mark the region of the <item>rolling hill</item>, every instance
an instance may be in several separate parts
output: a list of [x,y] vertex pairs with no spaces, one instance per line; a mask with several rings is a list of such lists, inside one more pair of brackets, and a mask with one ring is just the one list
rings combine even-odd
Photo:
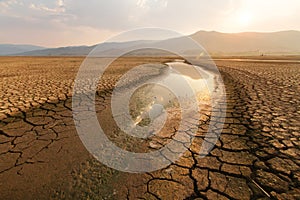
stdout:
[[[211,55],[248,55],[271,54],[278,54],[282,55],[295,54],[300,54],[300,31],[285,31],[265,33],[255,32],[233,33],[224,33],[212,31],[200,31],[188,36],[202,45]],[[0,55],[5,55],[9,54],[13,55],[28,56],[84,56],[88,54],[97,46],[97,53],[103,55],[114,55],[123,50],[134,47],[135,48],[139,48],[144,47],[150,44],[154,44],[157,46],[168,47],[173,48],[180,52],[188,52],[189,55],[200,54],[192,46],[190,47],[185,46],[186,37],[181,37],[177,38],[171,38],[166,40],[156,41],[149,41],[141,40],[125,42],[115,42],[103,43],[91,46],[79,46],[65,47],[46,49],[42,47],[32,46],[28,45],[23,47],[25,45],[16,46],[12,50],[12,45],[8,45],[5,50],[5,45],[0,46]]]
[[225,54],[232,53],[248,53],[252,52],[271,53],[289,53],[300,52],[300,31],[284,31],[268,33],[251,32],[237,33],[225,33],[200,31],[189,36],[205,47],[208,52]]
[[44,47],[32,45],[26,45],[10,44],[0,44],[0,55],[5,55],[16,54],[30,51],[41,50],[46,48]]

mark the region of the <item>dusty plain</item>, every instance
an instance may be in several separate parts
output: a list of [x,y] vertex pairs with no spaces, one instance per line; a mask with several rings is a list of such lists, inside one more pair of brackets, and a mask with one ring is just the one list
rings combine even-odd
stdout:
[[[220,60],[216,62],[222,76],[226,88],[227,106],[225,123],[220,139],[207,157],[199,158],[198,153],[210,120],[210,108],[204,109],[199,122],[198,134],[186,153],[178,161],[163,169],[151,173],[133,174],[116,171],[105,166],[92,157],[85,148],[78,136],[73,122],[71,100],[73,83],[83,57],[0,57],[0,199],[300,199],[300,62],[244,62]],[[97,92],[96,105],[100,123],[110,124],[110,96],[114,85],[122,73],[137,65],[150,62],[161,63],[171,61],[175,58],[123,58],[113,64],[110,72],[105,74]],[[134,139],[130,139],[116,132],[113,126],[107,125],[110,133],[109,138],[123,148],[129,150],[140,150],[132,148],[139,142]],[[156,145],[150,145],[150,149],[159,148],[160,141],[158,137]],[[147,145],[147,141],[142,141],[140,146]]]

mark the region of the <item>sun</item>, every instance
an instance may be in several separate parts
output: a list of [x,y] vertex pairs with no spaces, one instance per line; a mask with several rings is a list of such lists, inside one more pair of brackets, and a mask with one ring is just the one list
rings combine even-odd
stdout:
[[248,26],[252,21],[253,17],[251,13],[247,12],[243,12],[239,14],[237,18],[239,25],[244,26]]

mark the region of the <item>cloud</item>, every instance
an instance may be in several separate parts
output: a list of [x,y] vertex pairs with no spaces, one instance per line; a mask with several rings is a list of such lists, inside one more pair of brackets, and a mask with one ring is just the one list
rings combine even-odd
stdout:
[[65,5],[63,0],[57,0],[57,2],[56,2],[59,7],[64,7],[64,5]]
[[57,0],[54,7],[47,7],[47,6],[43,4],[39,4],[31,3],[29,7],[30,8],[36,10],[48,12],[53,13],[64,13],[65,11],[65,5],[63,0]]
[[23,6],[23,2],[22,1],[12,0],[0,0],[0,13],[6,13],[14,7],[14,6],[19,5]]
[[0,5],[5,7],[9,7],[14,4],[19,4],[20,2],[21,1],[13,0],[1,0],[0,3]]
[[[46,45],[62,44],[69,43],[71,37],[75,45],[87,42],[91,43],[92,39],[97,43],[106,38],[111,34],[141,27],[160,27],[174,30],[181,33],[188,34],[201,30],[214,30],[226,32],[245,31],[269,31],[281,29],[300,29],[300,25],[297,21],[300,17],[300,1],[294,0],[268,0],[264,1],[256,0],[190,0],[188,1],[176,0],[87,0],[83,1],[79,0],[0,0],[0,24],[1,28],[0,37],[0,43],[12,41],[27,43],[34,43],[36,36],[47,38],[39,40]],[[246,27],[239,27],[237,23],[236,16],[242,16],[243,12],[253,14],[253,22]],[[17,36],[16,33],[22,33],[24,36]]]
[[136,5],[141,8],[144,9],[151,9],[156,8],[154,9],[159,9],[167,7],[168,3],[168,1],[166,0],[137,0],[137,1]]

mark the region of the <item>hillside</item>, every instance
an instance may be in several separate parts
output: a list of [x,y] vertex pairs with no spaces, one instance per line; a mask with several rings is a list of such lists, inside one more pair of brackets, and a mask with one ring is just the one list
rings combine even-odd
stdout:
[[214,32],[200,31],[189,36],[205,47],[207,51],[214,53],[226,53],[224,54],[233,53],[253,52],[270,53],[277,53],[275,52],[289,53],[300,52],[300,31],[286,31],[266,33],[253,32],[235,33],[226,33]]
[[[281,55],[300,54],[300,31],[285,31],[265,33],[255,32],[233,33],[224,33],[212,31],[200,31],[188,36],[202,45],[211,55],[258,55],[262,54]],[[42,47],[30,46],[27,47],[28,51],[23,51],[27,48],[20,48],[23,46],[18,46],[18,53],[15,47],[14,52],[10,46],[6,47],[2,45],[0,49],[1,55],[5,55],[9,54],[13,55],[40,56],[84,56],[88,54],[97,46],[97,51],[95,52],[99,55],[117,55],[121,50],[125,50],[132,47],[137,48],[145,47],[151,44],[161,47],[166,47],[177,50],[177,51],[191,55],[199,55],[199,51],[195,51],[195,46],[186,47],[186,37],[181,37],[158,41],[149,41],[141,40],[125,42],[115,42],[103,43],[92,46],[78,46],[43,49]],[[147,51],[149,55],[155,54],[156,53],[149,54],[149,51]]]
[[30,51],[39,50],[44,49],[44,47],[32,45],[25,45],[9,44],[0,44],[0,55],[4,55],[17,54]]

